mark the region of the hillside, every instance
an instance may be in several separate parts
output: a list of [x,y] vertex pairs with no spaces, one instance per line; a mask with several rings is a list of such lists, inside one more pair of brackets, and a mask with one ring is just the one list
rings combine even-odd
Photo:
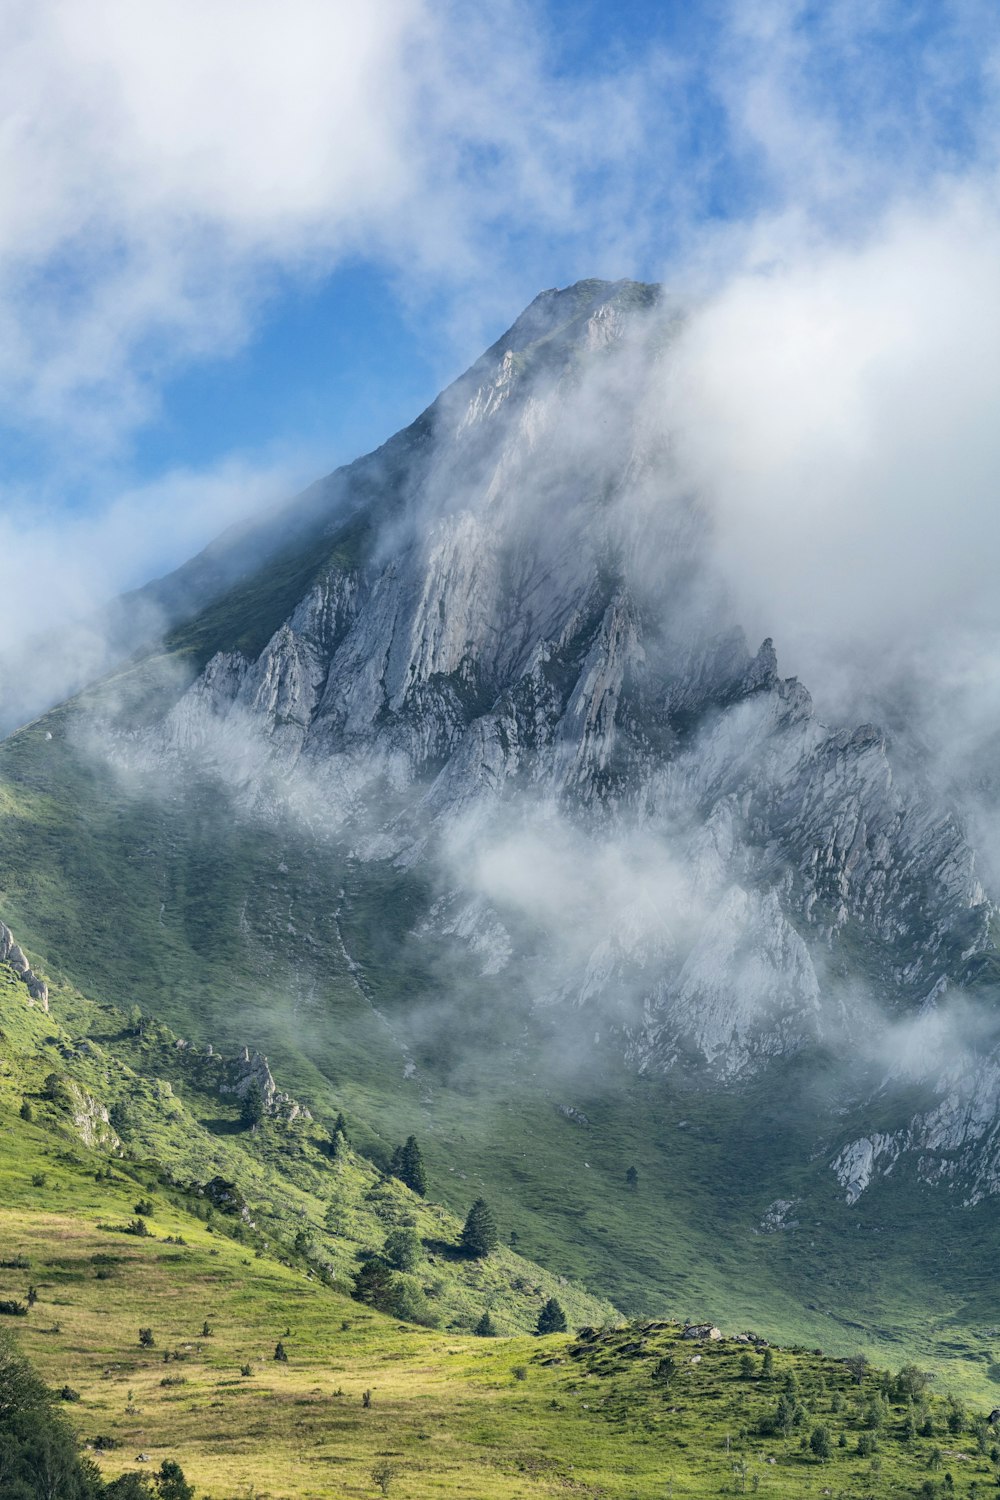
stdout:
[[[801,683],[780,676],[774,645],[750,646],[713,574],[704,510],[677,486],[649,410],[681,315],[655,287],[590,282],[539,297],[496,345],[410,427],[247,535],[225,538],[164,589],[178,602],[171,634],[0,743],[0,913],[66,998],[60,1020],[138,1076],[171,1083],[188,1142],[171,1146],[189,1179],[200,1155],[318,1226],[325,1168],[310,1132],[265,1140],[249,1165],[225,1133],[186,1126],[207,1117],[203,1058],[251,1046],[269,1055],[279,1085],[324,1122],[345,1111],[355,1146],[382,1162],[412,1132],[420,1138],[437,1198],[456,1222],[482,1192],[526,1256],[635,1317],[702,1317],[845,1354],[861,1347],[886,1364],[914,1358],[985,1401],[998,1376],[990,1269],[998,1225],[995,909],[960,814],[875,725],[823,725]],[[946,1028],[955,996],[976,1018],[941,1070],[918,1025],[932,1015]],[[101,1024],[85,996],[157,1017],[164,1027],[137,1041]],[[136,1146],[162,1155],[156,1089],[144,1082]],[[467,1321],[483,1298],[465,1289]]]
[[[29,1003],[24,984],[12,978],[3,982],[4,1069],[0,1083],[1,1303],[28,1307],[24,1316],[2,1316],[40,1372],[62,1396],[61,1409],[104,1474],[154,1473],[164,1460],[180,1460],[187,1478],[213,1500],[371,1494],[540,1497],[573,1491],[610,1496],[764,1491],[777,1495],[853,1492],[972,1495],[994,1481],[996,1440],[987,1405],[969,1408],[915,1370],[893,1376],[811,1350],[773,1348],[760,1333],[717,1335],[663,1320],[629,1325],[581,1292],[502,1249],[478,1266],[450,1259],[443,1244],[459,1227],[446,1213],[386,1179],[348,1147],[334,1163],[310,1150],[315,1122],[270,1118],[254,1133],[240,1129],[235,1108],[198,1090],[184,1050],[154,1022],[136,1039],[123,1015],[56,989],[51,1014]],[[443,1328],[431,1329],[382,1314],[347,1297],[336,1282],[366,1243],[378,1244],[387,1224],[415,1221],[426,1248],[418,1279],[430,1281]],[[554,1290],[580,1331],[545,1336],[474,1337],[460,1329],[486,1304],[505,1333]],[[248,1218],[209,1208],[186,1176],[195,1165],[230,1170],[247,1190]],[[127,1146],[117,1144],[90,1087],[129,1102]],[[290,1240],[308,1226],[310,1247],[299,1253]],[[125,1233],[141,1207],[146,1234]],[[173,1054],[173,1083],[160,1072]],[[324,1202],[326,1223],[310,1220]]]

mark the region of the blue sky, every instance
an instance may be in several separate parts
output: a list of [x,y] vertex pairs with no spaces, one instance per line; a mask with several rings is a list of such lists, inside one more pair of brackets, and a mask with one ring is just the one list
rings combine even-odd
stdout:
[[681,3],[498,0],[493,6],[378,0],[364,9],[330,0],[13,0],[0,20],[0,75],[7,114],[0,167],[0,543],[49,560],[51,609],[67,611],[175,565],[228,521],[372,447],[413,416],[543,289],[589,275],[666,279],[695,298],[711,297],[735,278],[876,237],[891,211],[933,201],[950,184],[992,184],[997,142],[998,10],[974,0]]

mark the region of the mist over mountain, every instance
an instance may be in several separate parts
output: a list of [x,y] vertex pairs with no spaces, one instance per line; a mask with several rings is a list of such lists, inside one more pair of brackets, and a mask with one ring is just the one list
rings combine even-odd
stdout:
[[[166,600],[195,621],[156,662],[158,686],[135,715],[128,671],[99,692],[65,731],[128,775],[172,789],[208,776],[243,818],[267,820],[429,881],[433,896],[413,935],[457,949],[474,973],[506,976],[512,1008],[557,1019],[570,1051],[611,1047],[639,1071],[663,1072],[682,1060],[703,1070],[706,1086],[737,1082],[805,1049],[856,1059],[855,1091],[905,1016],[946,1018],[952,994],[976,994],[975,1049],[991,1045],[994,907],[981,883],[963,820],[905,742],[899,755],[873,723],[822,723],[804,684],[779,674],[780,641],[747,642],[719,555],[717,515],[692,485],[671,429],[671,392],[690,319],[655,287],[589,282],[540,295],[498,342],[409,429],[255,528],[236,531],[143,599]],[[994,1088],[967,1068],[962,1018],[948,1085],[953,1094]],[[940,1037],[924,1052],[916,1030],[906,1070],[930,1082],[940,1056]]]
[[[537,1258],[563,1257],[618,1304],[646,1310],[688,1286],[750,1318],[787,1290],[816,1338],[851,1325],[870,1296],[890,1327],[900,1297],[948,1297],[948,1232],[956,1209],[987,1237],[1000,1193],[998,973],[982,721],[956,711],[950,725],[963,750],[950,759],[918,692],[926,655],[872,675],[841,633],[833,687],[783,674],[781,634],[747,637],[743,617],[760,615],[758,585],[733,570],[729,459],[710,470],[703,428],[705,311],[648,284],[588,281],[541,293],[493,346],[406,430],[284,505],[232,530],[171,576],[121,601],[103,644],[114,667],[82,692],[8,736],[0,749],[7,854],[1,908],[40,970],[157,1012],[188,1037],[265,1048],[314,1112],[335,1091],[372,1130],[422,1131],[433,1166],[486,1183]],[[836,1292],[820,1306],[809,1300],[817,1250],[797,1229],[804,1216],[840,1244]],[[607,1254],[605,1208],[637,1159],[651,1188]],[[589,1192],[554,1196],[548,1176],[553,1130]],[[887,1214],[910,1259],[879,1258],[878,1223]],[[805,634],[791,630],[791,654],[809,655]],[[789,594],[775,596],[778,620],[791,621]]]

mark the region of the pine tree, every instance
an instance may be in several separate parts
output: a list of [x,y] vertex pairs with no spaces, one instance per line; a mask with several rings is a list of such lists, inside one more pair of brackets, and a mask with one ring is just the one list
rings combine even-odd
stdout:
[[497,1331],[490,1314],[488,1310],[485,1311],[473,1330],[474,1334],[481,1337],[497,1337]]
[[256,1129],[263,1119],[265,1114],[265,1101],[260,1086],[254,1081],[243,1096],[240,1111],[241,1124],[248,1129]]
[[638,1186],[638,1173],[635,1166],[630,1166],[627,1170],[625,1176],[626,1184],[630,1190],[636,1190]]
[[489,1255],[499,1244],[499,1232],[492,1212],[483,1198],[477,1198],[470,1209],[461,1234],[461,1245],[467,1254],[475,1258],[483,1258]]
[[421,1152],[415,1136],[410,1135],[400,1149],[398,1169],[394,1172],[396,1176],[415,1193],[422,1197],[426,1195],[427,1186],[425,1170]]
[[542,1308],[539,1314],[536,1327],[536,1333],[540,1336],[566,1331],[567,1323],[564,1311],[556,1298],[550,1297]]
[[388,1309],[394,1297],[397,1280],[387,1265],[379,1259],[374,1258],[365,1262],[354,1276],[354,1287],[351,1295],[355,1300],[383,1311]]

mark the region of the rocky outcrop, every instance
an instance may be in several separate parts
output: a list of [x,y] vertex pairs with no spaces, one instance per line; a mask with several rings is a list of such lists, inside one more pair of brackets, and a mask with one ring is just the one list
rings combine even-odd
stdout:
[[267,1058],[258,1051],[244,1047],[236,1059],[225,1059],[214,1053],[221,1075],[218,1086],[220,1093],[234,1095],[241,1102],[254,1087],[258,1090],[267,1114],[289,1120],[311,1118],[309,1110],[285,1092],[279,1090],[269,1067]]
[[242,1193],[236,1183],[221,1176],[215,1176],[202,1186],[194,1189],[211,1203],[213,1207],[223,1214],[241,1219],[245,1223],[253,1227],[254,1223],[250,1210]]
[[108,1109],[81,1086],[72,1080],[64,1080],[62,1085],[63,1099],[75,1129],[81,1139],[88,1147],[119,1155],[123,1152],[122,1142],[111,1125]]
[[972,1206],[986,1198],[1000,1194],[1000,1047],[984,1055],[957,1057],[934,1075],[935,1103],[913,1116],[901,1130],[854,1139],[840,1150],[830,1165],[852,1205],[876,1181],[896,1170],[908,1172],[925,1184],[946,1186],[965,1206]]
[[[519,974],[532,1004],[570,1006],[593,1015],[593,1036],[611,1037],[637,1068],[652,1071],[697,1058],[715,1079],[735,1082],[841,1032],[858,972],[888,1013],[916,1008],[937,984],[971,984],[991,943],[992,906],[977,878],[974,856],[956,815],[900,764],[877,726],[824,726],[800,682],[781,678],[771,639],[752,652],[713,573],[706,515],[677,481],[669,449],[643,409],[674,323],[654,289],[594,282],[540,296],[499,342],[407,431],[338,478],[346,523],[331,520],[302,596],[255,657],[226,644],[156,726],[132,734],[128,750],[223,777],[240,807],[300,819],[312,832],[347,843],[356,857],[388,859],[432,875],[437,897],[420,930],[463,949],[484,975]],[[605,851],[655,850],[638,872],[625,870],[628,897],[539,916],[477,878],[496,843],[544,818],[589,842],[571,870],[571,889]],[[861,1156],[842,1168],[853,1183],[865,1174]],[[256,1069],[266,1098],[274,1089],[266,1064]]]
[[46,1013],[49,1008],[48,985],[34,973],[23,951],[15,940],[11,931],[6,925],[0,922],[0,961],[8,966],[26,987],[30,1001],[39,1005]]

